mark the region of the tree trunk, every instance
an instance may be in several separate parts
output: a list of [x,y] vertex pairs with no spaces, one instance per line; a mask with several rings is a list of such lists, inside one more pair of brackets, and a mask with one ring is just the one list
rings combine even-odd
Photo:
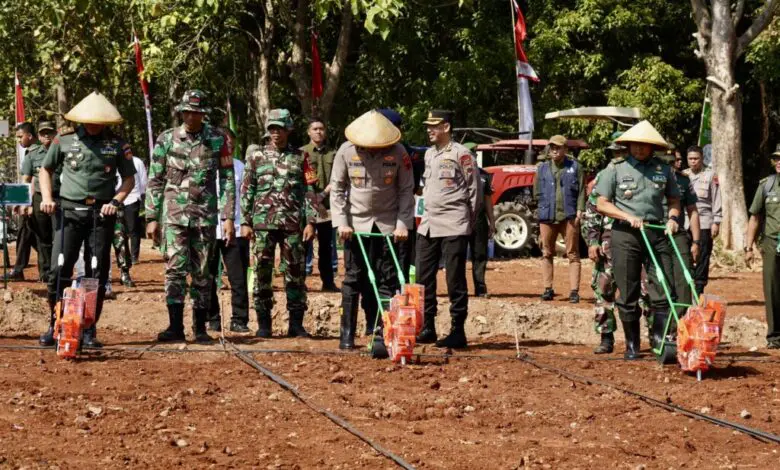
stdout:
[[765,155],[769,153],[770,121],[770,111],[771,107],[770,102],[770,98],[768,95],[765,80],[760,80],[759,83],[761,110],[761,129],[759,145],[759,155]]
[[341,18],[341,27],[338,40],[337,47],[332,60],[327,68],[325,76],[325,87],[318,106],[321,117],[327,121],[333,106],[338,89],[341,75],[345,65],[349,49],[350,38],[354,20],[351,7],[348,1],[343,8]]
[[56,102],[57,104],[56,125],[58,129],[66,125],[66,121],[63,115],[69,111],[67,94],[62,73],[58,73],[56,80],[55,87]]
[[306,69],[306,47],[307,43],[306,26],[309,17],[308,12],[310,5],[310,0],[298,0],[295,15],[292,26],[293,34],[293,41],[290,65],[291,71],[291,77],[295,85],[296,93],[301,105],[302,112],[306,117],[311,117],[312,113],[312,101],[310,81],[310,75]]
[[[171,79],[168,88],[168,99],[169,103],[178,103],[182,97],[177,96],[178,81],[175,77]],[[170,122],[170,127],[174,128],[178,126],[178,121],[176,109],[175,105],[170,108],[169,114]]]

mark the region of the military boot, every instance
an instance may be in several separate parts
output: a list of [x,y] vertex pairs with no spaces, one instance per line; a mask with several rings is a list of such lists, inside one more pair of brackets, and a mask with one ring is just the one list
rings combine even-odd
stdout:
[[636,360],[640,358],[640,322],[638,319],[633,321],[622,321],[626,344],[626,350],[623,357],[628,360]]
[[[669,316],[668,310],[652,310],[653,319],[650,334],[651,346],[653,349],[660,348],[663,342],[665,334],[665,329]],[[673,332],[673,325],[670,325],[669,333]]]
[[194,322],[193,331],[195,338],[195,342],[201,344],[210,344],[213,342],[213,338],[208,335],[206,324],[207,322],[208,309],[194,308],[193,311]]
[[379,359],[385,359],[389,357],[388,351],[384,342],[383,328],[380,326],[378,326],[374,333],[373,340],[371,347],[371,354],[372,358]]
[[169,304],[168,306],[169,325],[167,329],[159,333],[157,339],[160,342],[178,342],[185,341],[183,318],[184,304]]
[[136,285],[132,279],[130,275],[130,273],[128,269],[124,269],[126,270],[122,270],[120,278],[121,282],[125,287],[132,288],[136,287]]
[[435,325],[435,316],[430,316],[426,315],[424,319],[423,327],[419,334],[416,338],[416,343],[421,344],[431,344],[436,343],[437,339],[437,335]]
[[598,347],[593,350],[594,354],[605,354],[612,353],[614,349],[614,334],[611,332],[607,332],[605,333],[601,333],[601,341]]
[[449,334],[444,338],[435,342],[436,347],[455,349],[462,349],[467,347],[467,342],[464,325],[465,323],[465,317],[463,318],[453,318],[451,324],[451,329]]
[[94,324],[83,331],[82,342],[82,347],[90,349],[99,349],[103,347],[103,344],[97,339],[96,334],[96,325]]
[[258,312],[258,323],[259,327],[256,333],[256,337],[263,338],[272,338],[272,320],[271,316],[270,311],[257,310]]
[[340,329],[340,339],[339,348],[343,350],[353,349],[355,346],[355,335],[357,327],[357,320],[358,312],[357,303],[346,301],[342,303],[342,307]]
[[286,335],[289,337],[294,337],[309,338],[310,334],[306,330],[303,325],[304,311],[293,311],[289,312],[288,334]]
[[56,318],[55,314],[56,304],[56,300],[50,298],[48,300],[50,312],[50,319],[49,326],[47,331],[40,335],[39,340],[39,345],[46,347],[51,347],[55,345],[54,334],[54,329]]

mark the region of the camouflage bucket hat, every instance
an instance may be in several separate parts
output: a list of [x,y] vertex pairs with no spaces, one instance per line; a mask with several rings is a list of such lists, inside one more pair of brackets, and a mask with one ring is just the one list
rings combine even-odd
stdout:
[[180,103],[176,108],[176,112],[181,112],[186,111],[207,114],[212,110],[207,105],[207,100],[206,93],[197,89],[193,90],[189,90],[185,92]]
[[291,115],[288,109],[272,109],[269,113],[266,123],[265,127],[266,131],[270,129],[270,127],[275,126],[281,127],[289,130],[293,129],[293,123]]

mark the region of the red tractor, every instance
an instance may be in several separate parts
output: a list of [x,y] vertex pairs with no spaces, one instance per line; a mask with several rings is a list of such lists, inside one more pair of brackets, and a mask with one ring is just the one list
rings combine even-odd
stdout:
[[[524,160],[529,144],[527,138],[517,140],[502,140],[489,144],[481,144],[476,147],[478,158],[485,170],[492,174],[493,201],[496,226],[495,243],[504,251],[511,255],[519,254],[533,247],[538,237],[538,223],[536,215],[536,207],[533,197],[533,184],[536,171],[536,165],[511,163]],[[568,140],[568,147],[575,157],[583,149],[589,148],[583,140]],[[534,155],[541,153],[549,142],[544,139],[533,139],[532,146]]]

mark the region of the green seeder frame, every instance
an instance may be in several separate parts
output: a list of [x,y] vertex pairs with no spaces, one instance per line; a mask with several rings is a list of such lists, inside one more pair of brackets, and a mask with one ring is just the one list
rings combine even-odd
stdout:
[[376,282],[376,277],[368,257],[363,240],[363,238],[367,238],[371,237],[378,238],[383,238],[387,244],[394,263],[396,268],[400,286],[403,287],[406,282],[402,267],[396,254],[392,239],[393,235],[389,234],[361,232],[355,232],[354,235],[360,247],[363,259],[365,263],[368,277],[374,293],[377,303],[378,310],[372,330],[372,336],[367,347],[370,352],[373,348],[374,340],[377,325],[385,310],[385,306],[389,307],[391,298],[384,298],[380,296]]
[[669,239],[678,261],[680,263],[686,281],[691,288],[692,296],[691,303],[674,302],[671,293],[666,276],[658,261],[647,236],[646,229],[662,230],[666,231],[667,227],[664,225],[644,224],[640,230],[642,237],[655,269],[656,277],[660,282],[669,305],[671,313],[667,318],[662,343],[652,351],[659,357],[663,357],[666,346],[666,340],[673,317],[676,323],[680,322],[676,309],[681,306],[686,308],[699,305],[698,295],[693,278],[686,266],[672,233],[666,234]]

